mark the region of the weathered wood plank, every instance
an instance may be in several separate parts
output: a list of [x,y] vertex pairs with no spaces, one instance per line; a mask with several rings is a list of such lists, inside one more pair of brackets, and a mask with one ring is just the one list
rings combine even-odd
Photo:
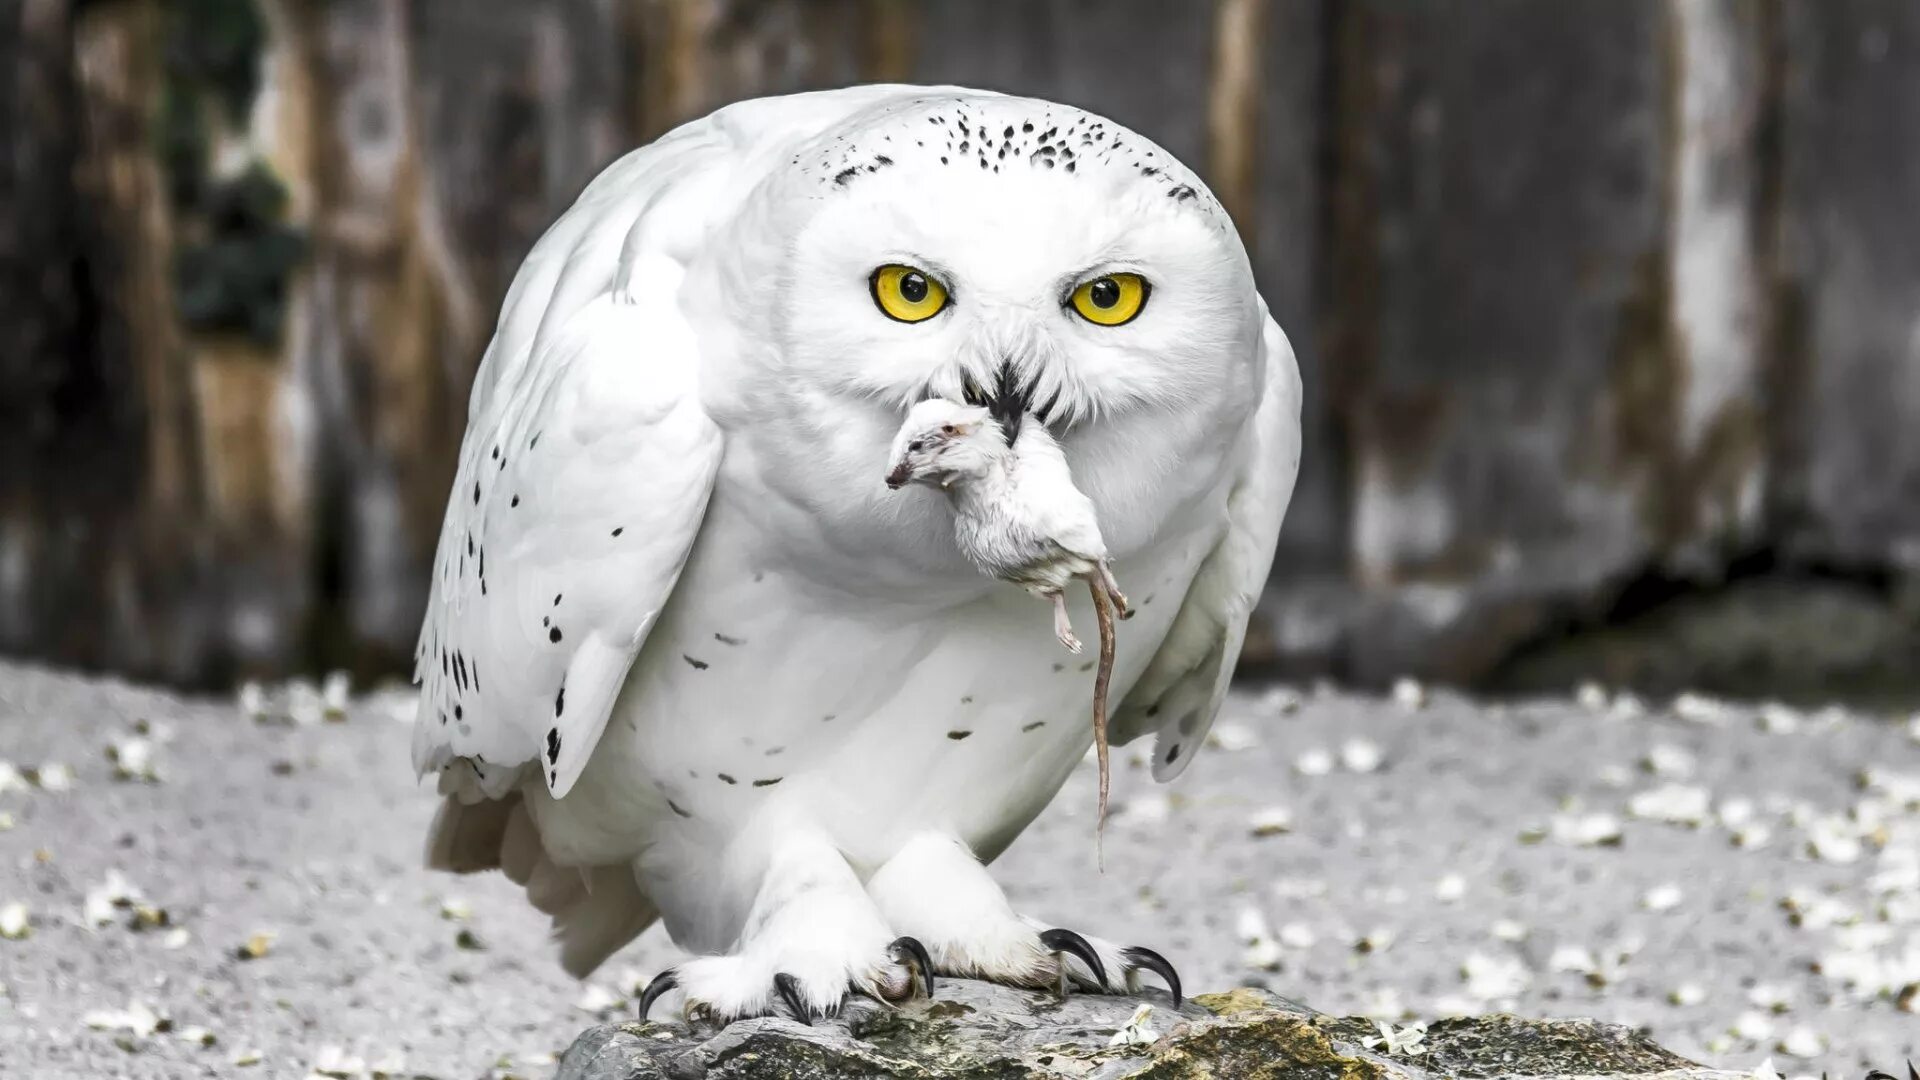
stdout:
[[1781,38],[1785,68],[1780,132],[1782,163],[1780,274],[1778,284],[1780,366],[1774,386],[1782,435],[1773,500],[1784,545],[1798,557],[1842,565],[1920,569],[1920,240],[1913,224],[1913,208],[1920,189],[1920,7],[1897,0],[1870,0],[1841,4],[1786,0]]
[[1337,40],[1339,135],[1328,304],[1330,397],[1349,446],[1350,573],[1367,596],[1346,633],[1349,673],[1378,681],[1404,669],[1456,676],[1471,673],[1537,626],[1544,600],[1594,588],[1650,557],[1659,524],[1642,513],[1642,489],[1655,482],[1664,417],[1682,377],[1671,352],[1667,261],[1666,118],[1672,102],[1671,45],[1658,3],[1608,0],[1547,5],[1520,2],[1403,4],[1383,0],[1341,6]]

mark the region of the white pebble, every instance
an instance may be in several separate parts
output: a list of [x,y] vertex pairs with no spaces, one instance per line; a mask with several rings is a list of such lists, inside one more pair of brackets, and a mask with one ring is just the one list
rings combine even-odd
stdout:
[[611,1010],[624,1004],[624,999],[612,991],[597,983],[588,983],[581,994],[574,1002],[574,1007],[581,1011],[597,1015]]
[[140,1038],[154,1034],[165,1023],[164,1019],[143,1002],[134,999],[125,1010],[100,1010],[86,1013],[82,1021],[89,1027],[98,1030],[125,1030]]
[[1826,1043],[1824,1039],[1811,1029],[1804,1027],[1797,1027],[1790,1030],[1776,1045],[1775,1050],[1794,1058],[1807,1059],[1816,1057],[1825,1051]]
[[333,1078],[337,1080],[357,1080],[366,1070],[364,1059],[350,1054],[339,1046],[325,1045],[316,1055],[311,1071],[319,1076]]
[[1250,834],[1256,837],[1267,837],[1292,832],[1293,820],[1289,810],[1282,806],[1273,806],[1256,811],[1249,819]]
[[1236,918],[1236,937],[1243,942],[1250,943],[1271,938],[1272,933],[1265,917],[1259,910],[1251,907],[1242,907]]
[[1160,793],[1148,793],[1130,800],[1121,807],[1119,815],[1123,824],[1132,825],[1156,825],[1165,823],[1171,816],[1173,806],[1170,796]]
[[1476,952],[1470,954],[1462,963],[1461,973],[1469,996],[1484,1001],[1511,998],[1521,993],[1531,984],[1532,976],[1523,963],[1511,957],[1490,957]]
[[116,869],[109,869],[104,883],[89,890],[86,895],[83,908],[83,917],[87,925],[94,927],[108,925],[118,920],[117,910],[130,905],[141,898],[139,891]]
[[1794,734],[1800,729],[1802,721],[1801,714],[1796,710],[1778,702],[1769,702],[1761,705],[1757,718],[1759,728],[1764,732],[1770,734]]
[[1260,746],[1262,741],[1253,729],[1245,725],[1228,722],[1222,722],[1215,725],[1209,734],[1207,742],[1211,745],[1226,752],[1240,752]]
[[1751,988],[1747,996],[1749,1003],[1754,1007],[1774,1013],[1785,1013],[1791,1008],[1792,992],[1786,985],[1771,983],[1760,983]]
[[237,694],[237,704],[244,717],[258,722],[268,718],[269,712],[267,693],[260,683],[253,681],[248,681],[241,686]]
[[1683,983],[1669,992],[1668,999],[1672,1004],[1682,1007],[1688,1007],[1699,1004],[1705,1000],[1706,995],[1704,989],[1697,984],[1691,983]]
[[1655,744],[1641,762],[1642,767],[1647,771],[1665,779],[1683,780],[1691,777],[1695,770],[1695,756],[1682,748],[1668,744]]
[[1810,856],[1821,861],[1844,865],[1856,862],[1864,852],[1864,846],[1848,821],[1837,817],[1823,817],[1814,821],[1807,829],[1807,851]]
[[1435,898],[1443,902],[1451,902],[1459,900],[1466,894],[1466,880],[1459,874],[1447,874],[1439,879],[1435,887]]
[[1301,949],[1310,948],[1318,938],[1311,928],[1301,922],[1291,922],[1282,926],[1279,935],[1279,941],[1288,948]]
[[1730,1029],[1731,1034],[1751,1042],[1761,1042],[1770,1038],[1774,1030],[1774,1024],[1766,1015],[1757,1011],[1742,1012]]
[[1672,784],[1637,793],[1630,798],[1627,809],[1631,816],[1642,819],[1682,825],[1697,826],[1706,822],[1711,815],[1709,791],[1702,787]]
[[328,716],[335,718],[343,717],[349,707],[351,695],[351,679],[348,673],[341,671],[332,671],[325,678],[321,692],[323,709]]
[[169,950],[177,950],[188,945],[192,939],[191,933],[183,928],[173,928],[162,939],[162,946]]
[[1581,683],[1577,690],[1575,697],[1578,704],[1589,711],[1600,712],[1606,710],[1609,704],[1608,692],[1600,684],[1590,681]]
[[1314,777],[1327,775],[1332,772],[1334,763],[1332,755],[1324,749],[1316,748],[1303,753],[1295,760],[1294,769],[1301,775]]
[[470,904],[463,899],[455,897],[443,898],[440,907],[440,914],[442,918],[451,921],[465,921],[471,918],[472,912]]
[[159,779],[155,766],[152,743],[145,739],[136,737],[115,741],[108,746],[107,755],[114,765],[115,778],[125,780],[152,782]]
[[1528,926],[1515,920],[1503,919],[1494,923],[1491,929],[1492,936],[1499,940],[1511,943],[1517,943],[1527,939],[1529,932]]
[[1246,966],[1259,970],[1276,971],[1280,969],[1284,955],[1281,945],[1275,941],[1263,938],[1251,944],[1243,953],[1243,961]]
[[69,767],[61,763],[55,762],[41,765],[36,772],[35,777],[37,785],[44,792],[61,793],[71,790],[73,782],[73,773]]
[[1647,891],[1642,897],[1640,903],[1644,909],[1655,912],[1667,912],[1678,906],[1683,900],[1683,892],[1679,886],[1669,883],[1657,886]]
[[0,760],[0,796],[13,791],[26,791],[28,786],[20,770],[13,764],[4,760]]
[[1390,948],[1396,936],[1390,929],[1382,927],[1373,930],[1359,938],[1355,943],[1356,951],[1369,954],[1376,954],[1384,952]]
[[9,940],[18,940],[26,938],[30,933],[30,916],[27,906],[20,902],[11,902],[0,907],[0,937]]
[[1556,842],[1570,846],[1595,846],[1618,844],[1623,837],[1621,823],[1614,815],[1602,812],[1581,814],[1560,814],[1553,817],[1550,824],[1550,834]]
[[1735,829],[1732,835],[1733,846],[1746,850],[1754,850],[1764,847],[1771,839],[1771,829],[1763,824],[1750,824]]
[[1395,703],[1405,710],[1414,711],[1422,708],[1428,703],[1428,695],[1424,686],[1417,680],[1410,677],[1401,677],[1394,682],[1392,689],[1392,697]]
[[1630,720],[1645,716],[1648,710],[1639,697],[1629,692],[1623,692],[1615,696],[1607,715],[1614,720]]
[[1723,701],[1701,694],[1688,692],[1682,694],[1672,702],[1671,711],[1679,718],[1689,722],[1712,726],[1726,726],[1737,714],[1735,707]]
[[1583,946],[1567,944],[1556,947],[1550,956],[1548,962],[1549,969],[1556,972],[1568,972],[1588,974],[1598,969],[1598,964],[1591,950]]
[[1347,741],[1342,745],[1340,753],[1341,763],[1347,770],[1357,773],[1372,773],[1379,768],[1383,760],[1383,754],[1379,747],[1371,741],[1363,738],[1355,738]]
[[1282,714],[1290,714],[1297,711],[1301,706],[1301,698],[1297,691],[1289,687],[1277,686],[1269,689],[1263,694],[1259,702],[1259,707],[1264,711]]
[[1602,786],[1617,789],[1628,787],[1634,782],[1634,774],[1626,767],[1617,763],[1610,763],[1600,767],[1596,774],[1596,778]]

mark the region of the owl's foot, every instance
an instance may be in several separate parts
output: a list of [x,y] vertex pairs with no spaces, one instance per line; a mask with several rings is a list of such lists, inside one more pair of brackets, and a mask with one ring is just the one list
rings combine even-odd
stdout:
[[638,1018],[644,1021],[655,1003],[675,988],[687,991],[683,1010],[688,1019],[724,1022],[783,1011],[792,1018],[808,1024],[837,1014],[849,995],[863,995],[890,1005],[923,994],[931,998],[934,986],[934,968],[924,945],[911,937],[901,937],[888,946],[887,955],[892,963],[869,970],[864,978],[848,979],[839,988],[808,985],[791,972],[776,972],[757,990],[752,984],[755,975],[742,956],[700,958],[661,973],[646,987],[639,1005]]
[[1165,982],[1177,1005],[1181,998],[1181,984],[1173,966],[1157,952],[1143,947],[1124,947],[1017,915],[984,868],[956,838],[927,833],[908,842],[868,881],[868,891],[889,923],[924,942],[939,975],[974,978],[1033,989],[1048,989],[1063,996],[1073,988],[1106,993],[1137,993],[1142,972],[1152,973]]
[[841,853],[828,840],[810,831],[783,831],[777,836],[757,836],[773,853],[746,918],[738,945],[731,954],[691,959],[657,978],[642,997],[642,1014],[669,990],[683,991],[687,1018],[720,1022],[783,1013],[806,1023],[837,1014],[851,993],[886,1003],[905,1000],[921,985],[931,990],[933,967],[919,941],[894,936]]

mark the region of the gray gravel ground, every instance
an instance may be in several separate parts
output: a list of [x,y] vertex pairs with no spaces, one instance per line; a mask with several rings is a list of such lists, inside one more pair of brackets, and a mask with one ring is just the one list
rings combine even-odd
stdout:
[[[1672,1049],[1716,1065],[1750,1070],[1769,1054],[1783,1073],[1855,1077],[1920,1053],[1920,743],[1906,721],[1854,715],[1767,713],[1701,701],[1646,713],[1602,697],[1489,706],[1442,694],[1431,702],[1252,688],[1236,694],[1207,754],[1171,788],[1152,785],[1132,748],[1119,752],[1104,874],[1094,867],[1092,770],[1084,769],[996,869],[1018,905],[1060,924],[1166,951],[1196,991],[1254,982],[1327,1011],[1407,1019],[1495,1009],[1643,1024]],[[434,800],[409,777],[399,694],[358,698],[343,722],[256,723],[230,702],[185,701],[152,691],[0,664],[0,757],[27,775],[0,766],[0,932],[24,902],[29,936],[0,943],[0,1076],[42,1078],[356,1075],[355,1067],[442,1078],[550,1075],[553,1054],[676,954],[656,929],[583,988],[557,971],[540,920],[499,877],[455,879],[419,869],[419,846]],[[142,722],[158,781],[116,779],[110,744],[138,773]],[[171,1020],[172,1031],[144,1032],[134,1001]],[[117,870],[140,898],[113,907],[109,876]],[[164,911],[170,926],[134,930],[141,904]],[[72,766],[69,790],[41,770],[53,761]],[[211,1047],[181,1036],[190,1027],[211,1033]],[[251,938],[265,955],[239,957]]]

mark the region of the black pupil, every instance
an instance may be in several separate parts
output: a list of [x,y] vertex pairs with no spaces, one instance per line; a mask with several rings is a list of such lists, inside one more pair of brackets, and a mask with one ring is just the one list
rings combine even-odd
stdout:
[[1111,278],[1103,278],[1094,282],[1089,289],[1089,298],[1095,306],[1104,309],[1114,307],[1120,300],[1120,285]]
[[917,304],[923,302],[928,296],[929,288],[927,280],[919,273],[911,272],[902,276],[899,283],[899,290],[902,297],[910,303]]

